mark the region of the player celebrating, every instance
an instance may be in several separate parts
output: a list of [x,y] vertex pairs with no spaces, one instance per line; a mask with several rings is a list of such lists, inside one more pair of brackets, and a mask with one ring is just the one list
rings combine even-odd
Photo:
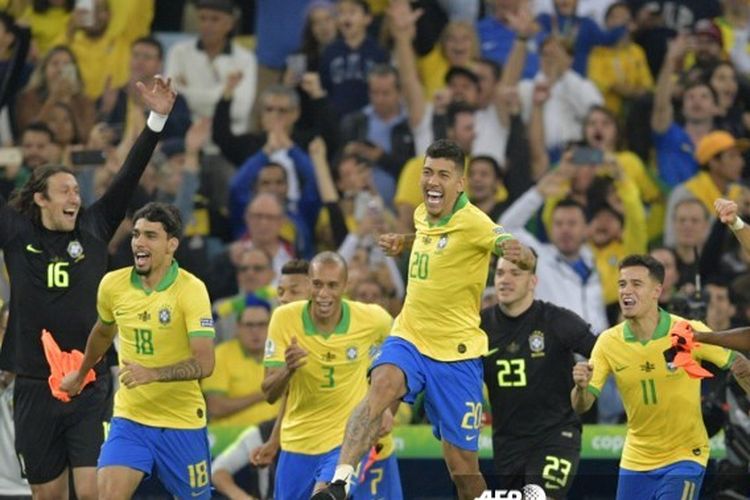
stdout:
[[76,495],[82,499],[97,499],[95,466],[103,438],[103,420],[111,407],[110,382],[104,362],[96,366],[97,381],[87,386],[80,398],[68,404],[54,398],[47,382],[50,372],[41,341],[42,329],[50,330],[62,351],[83,350],[88,333],[96,320],[96,288],[107,270],[108,243],[123,219],[128,205],[154,149],[176,97],[168,82],[157,77],[149,90],[141,82],[137,85],[142,99],[152,111],[145,128],[136,141],[122,167],[101,199],[85,210],[81,206],[78,184],[73,172],[62,166],[38,167],[27,184],[17,192],[8,205],[0,197],[0,248],[4,253],[11,284],[10,315],[7,337],[0,353],[0,369],[17,373],[14,418],[16,433],[16,450],[36,498],[49,499],[67,498],[68,493],[68,467],[72,467]]
[[[675,323],[686,320],[660,309],[658,303],[664,277],[664,269],[661,263],[649,255],[630,255],[619,264],[619,303],[625,321],[607,330],[600,335],[593,350],[590,363],[581,362],[575,365],[572,375],[576,384],[571,393],[571,402],[578,414],[588,410],[604,384],[608,375],[613,374],[623,400],[627,416],[627,435],[621,460],[617,492],[617,499],[698,498],[709,454],[709,443],[702,417],[700,399],[700,368],[696,361],[705,360],[724,368],[747,365],[743,355],[718,347],[707,345],[696,346],[691,353],[691,363],[677,369],[669,331],[675,328]],[[697,321],[689,321],[694,328],[708,330],[707,326]],[[747,392],[747,381],[737,378]]]
[[468,201],[464,188],[464,154],[458,145],[448,140],[438,140],[428,148],[420,182],[425,202],[414,212],[416,235],[384,235],[379,243],[392,256],[413,245],[409,263],[409,282],[404,306],[371,369],[371,385],[366,397],[350,417],[333,483],[313,499],[344,498],[356,465],[379,430],[383,413],[400,399],[412,404],[419,393],[425,391],[425,406],[436,437],[442,440],[445,459],[461,499],[472,499],[481,495],[486,486],[479,471],[477,450],[482,408],[482,363],[479,357],[487,352],[487,337],[480,329],[479,307],[492,251],[528,270],[534,256]]
[[484,359],[484,377],[492,407],[493,451],[496,472],[502,482],[492,486],[501,489],[522,489],[525,484],[541,484],[550,498],[565,498],[579,464],[581,441],[581,422],[571,407],[569,394],[573,384],[569,367],[574,364],[574,352],[589,357],[596,340],[587,323],[572,311],[534,299],[534,290],[538,279],[533,269],[525,270],[501,257],[497,264],[494,282],[499,305],[481,311],[481,327],[489,337],[489,353]]
[[[392,317],[378,305],[342,300],[348,278],[346,263],[337,253],[324,252],[314,257],[310,265],[312,300],[284,305],[275,310],[271,320],[266,352],[266,376],[262,386],[269,402],[277,400],[288,387],[287,403],[281,430],[281,450],[275,480],[275,497],[281,500],[306,498],[332,478],[344,432],[344,420],[364,396],[367,385],[366,373],[370,358],[369,353],[373,346],[382,342],[391,329]],[[385,492],[385,498],[393,498],[392,494]],[[391,465],[396,466],[394,456]]]
[[106,274],[99,287],[97,306],[99,317],[89,337],[81,369],[65,377],[61,388],[72,395],[79,394],[84,375],[106,351],[119,331],[120,379],[122,385],[116,394],[113,420],[98,462],[100,496],[109,499],[130,499],[144,476],[155,470],[166,489],[177,498],[211,498],[209,479],[210,454],[206,426],[206,408],[198,380],[211,374],[214,364],[213,338],[214,333],[210,302],[205,285],[193,275],[179,268],[173,256],[178,244],[182,226],[177,208],[161,203],[149,203],[135,213],[131,244],[135,265]]

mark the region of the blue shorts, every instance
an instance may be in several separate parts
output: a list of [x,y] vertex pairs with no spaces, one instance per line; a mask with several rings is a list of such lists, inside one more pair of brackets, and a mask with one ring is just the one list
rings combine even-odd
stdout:
[[367,470],[364,477],[357,486],[352,496],[353,500],[403,500],[403,495],[401,485],[397,459],[395,454],[391,454],[390,456],[382,460],[374,462],[371,467]]
[[175,429],[146,426],[121,417],[113,417],[107,438],[102,447],[98,462],[98,468],[113,466],[122,466],[141,471],[148,475],[155,474],[169,493],[178,498],[211,499],[210,470],[210,453],[206,428],[192,429]]
[[436,361],[420,353],[413,344],[399,337],[390,336],[383,343],[371,366],[370,371],[381,365],[392,364],[399,368],[406,377],[407,393],[402,399],[409,404],[413,404],[418,394],[424,391],[425,411],[433,427],[433,433],[437,439],[444,440],[457,447],[471,451],[477,451],[482,415],[482,404],[483,366],[480,359],[449,362]]
[[307,499],[312,496],[315,484],[319,482],[324,483],[330,482],[334,475],[340,451],[340,446],[328,452],[316,455],[281,451],[278,462],[275,475],[274,498],[278,500],[292,500]]
[[644,500],[698,500],[706,468],[696,462],[685,460],[657,469],[649,471],[633,471],[620,467],[616,500],[628,500],[636,498]]

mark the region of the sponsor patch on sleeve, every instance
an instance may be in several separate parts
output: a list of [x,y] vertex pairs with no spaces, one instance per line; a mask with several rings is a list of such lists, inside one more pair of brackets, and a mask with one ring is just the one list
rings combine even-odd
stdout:
[[212,318],[201,318],[200,321],[200,326],[206,328],[210,328],[214,327],[214,322]]

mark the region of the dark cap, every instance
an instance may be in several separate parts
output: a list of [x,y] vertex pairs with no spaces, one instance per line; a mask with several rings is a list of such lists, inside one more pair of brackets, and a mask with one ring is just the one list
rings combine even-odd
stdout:
[[234,14],[234,4],[232,0],[196,0],[195,4],[197,9],[209,9],[218,11],[223,12],[229,14]]
[[694,34],[698,36],[705,36],[711,39],[718,44],[723,47],[723,43],[722,34],[720,29],[712,20],[708,19],[703,19],[696,22],[694,30]]

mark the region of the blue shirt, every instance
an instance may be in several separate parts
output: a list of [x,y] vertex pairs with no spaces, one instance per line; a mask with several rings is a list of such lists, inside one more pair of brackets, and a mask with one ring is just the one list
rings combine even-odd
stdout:
[[359,47],[353,48],[346,44],[342,38],[338,38],[325,49],[321,57],[320,70],[321,81],[329,96],[329,101],[337,115],[342,116],[361,109],[369,103],[367,76],[370,70],[375,64],[388,62],[388,55],[373,39],[367,36]]
[[[478,21],[476,28],[479,36],[481,49],[481,56],[499,63],[505,65],[510,54],[516,36],[515,32],[508,27],[493,16],[488,16]],[[531,79],[536,75],[539,69],[539,58],[537,48],[537,43],[533,40],[529,40],[527,47],[527,55],[522,77],[525,79]]]
[[259,64],[275,69],[284,69],[286,62],[286,57],[296,51],[300,46],[303,27],[305,19],[302,14],[306,9],[311,0],[286,0],[282,1],[266,0],[255,1],[256,9],[256,37],[257,43],[255,51]]
[[392,119],[385,121],[380,118],[374,111],[373,107],[370,105],[363,109],[363,113],[368,117],[368,124],[367,139],[387,153],[390,153],[392,149],[391,138],[391,133],[394,126],[406,118],[403,108],[400,108],[399,113]]
[[654,144],[657,156],[657,164],[660,179],[671,188],[693,177],[699,171],[699,166],[694,158],[695,146],[691,138],[681,126],[673,122],[663,134],[653,132]]

